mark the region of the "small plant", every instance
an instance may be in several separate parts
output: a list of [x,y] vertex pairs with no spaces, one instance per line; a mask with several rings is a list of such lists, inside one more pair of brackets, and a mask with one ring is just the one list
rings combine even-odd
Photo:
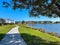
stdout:
[[41,28],[41,29],[38,30],[45,33],[45,30]]

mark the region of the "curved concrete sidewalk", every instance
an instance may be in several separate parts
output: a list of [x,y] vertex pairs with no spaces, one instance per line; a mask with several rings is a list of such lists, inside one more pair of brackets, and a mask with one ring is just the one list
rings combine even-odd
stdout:
[[6,35],[2,40],[1,42],[0,40],[0,45],[27,45],[22,38],[18,30],[19,26],[17,26],[15,27],[9,31]]

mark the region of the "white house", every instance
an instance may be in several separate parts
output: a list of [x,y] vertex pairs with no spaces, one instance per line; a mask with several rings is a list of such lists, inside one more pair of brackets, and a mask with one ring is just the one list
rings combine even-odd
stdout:
[[0,23],[5,23],[12,24],[10,23],[15,24],[15,21],[14,20],[6,19],[0,18]]
[[5,18],[5,23],[11,23],[15,24],[15,21],[14,20],[6,19]]

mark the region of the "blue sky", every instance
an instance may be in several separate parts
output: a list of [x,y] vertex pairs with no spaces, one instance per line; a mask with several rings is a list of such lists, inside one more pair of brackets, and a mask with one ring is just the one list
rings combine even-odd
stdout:
[[0,18],[13,19],[11,20],[20,21],[24,20],[27,21],[48,21],[46,20],[51,21],[60,21],[60,18],[51,18],[40,16],[40,18],[36,17],[29,17],[29,11],[25,9],[23,11],[17,10],[15,10],[15,11],[10,8],[3,8],[2,5],[2,1],[10,1],[8,0],[0,0]]

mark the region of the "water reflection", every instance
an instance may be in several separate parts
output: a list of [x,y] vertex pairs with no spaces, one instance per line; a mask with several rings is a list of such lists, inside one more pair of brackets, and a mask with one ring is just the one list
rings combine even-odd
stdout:
[[31,26],[35,28],[42,28],[46,30],[48,32],[55,32],[59,34],[60,34],[60,24],[29,24],[29,26]]

